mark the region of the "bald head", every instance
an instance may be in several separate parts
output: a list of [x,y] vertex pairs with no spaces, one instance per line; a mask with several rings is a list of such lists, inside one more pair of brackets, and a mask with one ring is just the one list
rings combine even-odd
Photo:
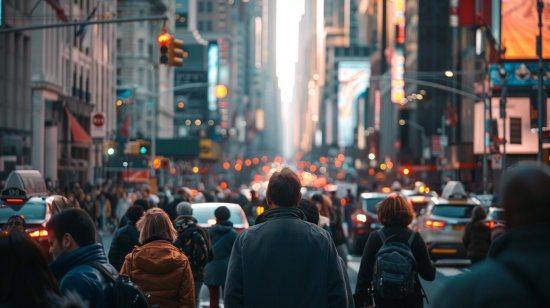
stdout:
[[528,167],[521,167],[506,176],[501,184],[502,205],[506,210],[506,221],[508,229],[521,225],[525,225],[539,223],[550,223],[550,168],[546,167],[530,166]]

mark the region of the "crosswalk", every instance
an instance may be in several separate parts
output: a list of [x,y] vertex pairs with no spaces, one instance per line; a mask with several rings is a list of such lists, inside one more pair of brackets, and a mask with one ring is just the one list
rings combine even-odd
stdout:
[[[444,266],[446,267],[436,267],[437,273],[443,276],[448,278],[457,276],[469,273],[471,269],[465,268],[450,267]],[[353,274],[357,275],[359,271],[361,259],[353,256],[348,256],[348,270],[353,273],[350,273],[352,276]]]

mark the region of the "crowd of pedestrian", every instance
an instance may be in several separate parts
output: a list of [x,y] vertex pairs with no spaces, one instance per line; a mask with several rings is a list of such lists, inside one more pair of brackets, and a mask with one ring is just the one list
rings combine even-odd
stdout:
[[[121,292],[135,292],[128,298],[141,299],[149,307],[199,307],[201,288],[206,285],[210,296],[210,308],[217,308],[222,297],[225,307],[366,307],[375,304],[379,307],[422,307],[426,296],[420,281],[435,280],[436,270],[421,235],[408,227],[415,215],[406,198],[393,193],[378,205],[378,219],[384,228],[371,234],[364,249],[354,293],[347,272],[347,244],[343,224],[346,220],[346,208],[334,194],[315,194],[309,200],[302,197],[300,180],[294,172],[286,168],[272,174],[263,202],[252,192],[251,202],[232,191],[220,191],[219,195],[193,192],[187,188],[165,190],[155,195],[150,185],[143,185],[139,192],[129,194],[109,185],[86,194],[77,184],[65,197],[75,206],[55,214],[45,226],[53,262],[48,265],[47,258],[35,240],[26,234],[26,218],[14,214],[3,227],[0,236],[0,270],[4,278],[0,284],[0,307],[131,307],[131,303],[122,301]],[[486,214],[483,207],[476,207],[464,234],[463,241],[473,264],[472,274],[458,278],[436,301],[435,307],[545,307],[550,300],[549,270],[544,264],[550,256],[550,208],[546,205],[550,197],[550,172],[547,168],[524,167],[509,174],[502,184],[502,205],[506,210],[506,231],[493,241],[490,228],[482,224]],[[220,200],[240,204],[247,213],[260,206],[267,208],[255,218],[252,226],[239,234],[234,228],[229,209],[222,204],[214,212],[216,222],[207,230],[201,227],[193,215],[193,203]],[[115,229],[108,257],[99,241],[97,229]],[[349,192],[345,200],[354,202]]]

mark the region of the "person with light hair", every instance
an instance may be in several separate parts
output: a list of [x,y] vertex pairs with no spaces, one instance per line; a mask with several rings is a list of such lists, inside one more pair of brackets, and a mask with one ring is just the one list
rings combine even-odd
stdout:
[[135,247],[133,251],[125,257],[125,261],[120,273],[126,275],[143,290],[143,292],[150,295],[147,299],[149,306],[159,305],[157,307],[176,307],[195,308],[195,294],[193,276],[189,261],[183,252],[172,244],[177,240],[177,233],[172,224],[169,217],[162,209],[153,208],[146,211],[136,225],[140,233],[139,241],[140,245]]

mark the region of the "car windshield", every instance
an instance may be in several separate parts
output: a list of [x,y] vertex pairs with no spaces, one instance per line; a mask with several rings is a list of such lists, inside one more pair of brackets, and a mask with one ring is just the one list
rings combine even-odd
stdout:
[[386,197],[376,197],[374,198],[364,198],[363,201],[363,206],[364,210],[365,210],[372,213],[377,213],[378,209],[377,208],[377,204],[383,201]]
[[431,214],[444,217],[455,218],[470,218],[472,214],[472,211],[475,205],[464,204],[464,205],[435,205],[431,213]]
[[[196,207],[193,207],[193,216],[197,221],[199,225],[204,224],[202,225],[208,224],[208,220],[215,219],[214,211],[220,206],[200,206]],[[242,216],[238,208],[228,208],[230,212],[230,217],[229,221],[230,221],[235,225],[239,224],[243,224]]]
[[497,211],[492,211],[492,213],[490,215],[491,218],[498,220],[505,220],[505,212],[501,210]]
[[40,203],[28,202],[22,205],[14,205],[0,204],[0,224],[6,223],[9,218],[15,214],[23,216],[27,224],[34,223],[40,223],[44,221],[46,213],[46,203]]

